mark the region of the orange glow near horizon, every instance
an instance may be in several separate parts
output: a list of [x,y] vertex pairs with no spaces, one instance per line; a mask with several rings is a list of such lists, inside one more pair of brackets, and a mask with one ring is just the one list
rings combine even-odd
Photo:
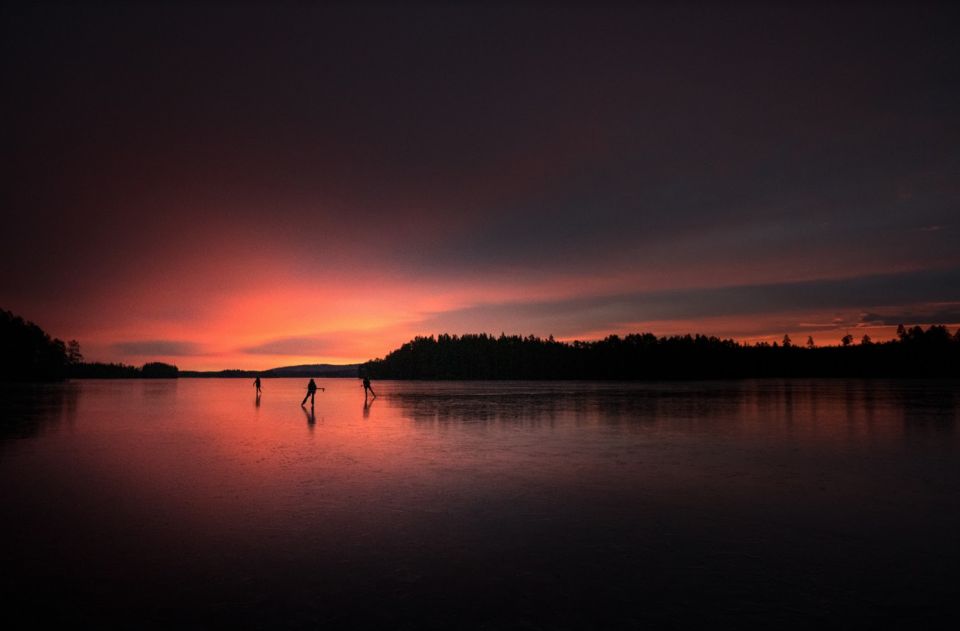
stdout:
[[[592,306],[590,300],[648,284],[638,275],[560,276],[506,283],[499,278],[410,280],[397,275],[381,280],[362,268],[350,275],[334,273],[315,279],[273,261],[260,266],[245,282],[229,282],[219,287],[209,269],[195,270],[190,283],[182,282],[186,273],[171,274],[120,295],[104,295],[83,304],[47,329],[61,339],[78,339],[87,360],[140,364],[150,361],[170,362],[185,370],[264,369],[287,365],[317,363],[350,364],[381,357],[417,335],[478,333],[552,336],[562,341],[599,339],[608,335],[649,332],[660,336],[702,333],[749,343],[779,341],[788,333],[796,345],[803,345],[811,335],[819,346],[834,345],[849,331],[858,343],[865,332],[878,342],[895,337],[895,325],[860,322],[860,312],[856,309],[775,312],[740,315],[641,319],[621,318],[602,302]],[[558,314],[565,302],[586,304],[570,317]]]
[[[117,12],[110,3],[51,3],[3,16],[10,54],[5,145],[8,155],[0,267],[0,307],[35,323],[55,338],[78,341],[86,360],[138,365],[161,360],[186,370],[263,369],[294,364],[360,362],[383,356],[417,335],[483,333],[593,340],[617,333],[700,334],[743,341],[839,343],[844,334],[890,339],[898,323],[956,327],[960,317],[960,182],[956,162],[957,109],[945,106],[954,95],[954,35],[939,11],[906,8],[873,12],[868,29],[861,8],[830,10],[831,20],[805,10],[746,8],[717,25],[710,12],[648,7],[554,10],[537,7],[405,7],[389,11],[312,6],[325,3],[213,3],[199,12],[189,3],[156,3]],[[887,32],[903,36],[904,46],[889,47]]]
[[793,269],[774,258],[769,266],[736,260],[725,266],[698,260],[678,261],[654,251],[657,266],[628,265],[616,255],[579,269],[545,265],[457,267],[398,265],[391,261],[389,233],[407,245],[406,257],[420,245],[427,247],[442,236],[435,225],[419,233],[411,226],[398,223],[368,237],[338,224],[319,237],[317,248],[277,248],[278,234],[254,239],[249,225],[232,226],[212,240],[198,233],[177,237],[169,261],[157,262],[148,258],[105,270],[103,278],[86,279],[36,303],[13,296],[18,312],[60,339],[79,339],[86,360],[135,364],[164,360],[186,370],[265,369],[288,365],[317,363],[348,364],[381,357],[417,335],[478,333],[553,336],[560,341],[600,339],[608,335],[647,332],[662,336],[700,333],[752,343],[780,341],[786,333],[799,345],[811,334],[818,345],[837,344],[849,330],[858,341],[866,331],[878,342],[895,337],[895,326],[861,321],[860,309],[780,309],[761,300],[734,315],[715,315],[728,311],[725,292],[781,283],[830,282],[885,273],[910,273],[911,267],[852,267],[840,276],[823,273],[815,265]]

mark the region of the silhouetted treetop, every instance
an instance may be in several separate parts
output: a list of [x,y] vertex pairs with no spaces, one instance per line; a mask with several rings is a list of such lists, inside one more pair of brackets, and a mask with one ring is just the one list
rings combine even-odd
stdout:
[[66,347],[63,341],[51,337],[38,326],[8,311],[0,309],[0,380],[16,380],[39,381],[64,379],[69,362]]
[[151,362],[144,365],[141,370],[141,376],[144,378],[178,378],[178,366],[159,362]]

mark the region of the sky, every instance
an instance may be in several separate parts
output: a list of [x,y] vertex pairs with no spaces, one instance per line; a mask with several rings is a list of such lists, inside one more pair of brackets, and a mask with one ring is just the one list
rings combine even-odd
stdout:
[[8,4],[0,10],[4,182],[0,259],[0,304],[63,339],[78,339],[88,361],[169,361],[184,369],[260,368],[307,363],[350,363],[384,355],[416,335],[485,332],[590,339],[631,332],[702,333],[751,342],[783,338],[835,345],[844,334],[890,339],[898,323],[960,327],[960,38],[955,36],[959,11],[944,3],[697,4],[443,3],[350,6],[221,2]]

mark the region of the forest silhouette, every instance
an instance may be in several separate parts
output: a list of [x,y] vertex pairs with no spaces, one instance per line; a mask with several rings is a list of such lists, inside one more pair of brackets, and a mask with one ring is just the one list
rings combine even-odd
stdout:
[[67,374],[71,361],[78,361],[79,345],[74,341],[70,341],[70,353],[67,345],[61,340],[51,337],[37,325],[13,314],[8,311],[0,309],[0,379],[8,380],[45,381],[63,379]]
[[[588,379],[607,380],[796,377],[960,377],[960,328],[953,334],[943,325],[901,327],[894,340],[874,344],[866,334],[856,344],[852,335],[845,335],[838,346],[817,346],[811,337],[799,347],[786,334],[781,342],[749,344],[703,335],[658,337],[650,333],[609,336],[601,340],[564,342],[532,336],[473,334],[417,337],[383,357],[359,365],[358,375],[376,379],[500,380],[512,379]],[[71,378],[171,378],[202,373],[181,373],[175,365],[152,361],[139,367],[118,363],[84,362],[79,343],[52,338],[38,326],[0,308],[0,381],[44,381]],[[223,371],[216,376],[243,376],[265,374],[248,371]],[[300,376],[290,367],[272,376]],[[332,370],[325,376],[348,376]],[[318,366],[303,366],[315,373]]]
[[945,326],[935,325],[925,330],[919,326],[908,328],[900,325],[897,339],[875,344],[866,334],[857,345],[851,335],[844,336],[840,346],[817,347],[811,337],[804,346],[796,346],[787,335],[781,343],[742,344],[733,340],[701,335],[658,337],[650,333],[611,336],[598,341],[562,342],[549,338],[478,334],[417,337],[384,357],[363,364],[360,373],[376,379],[448,379],[452,380],[521,379],[591,379],[608,380],[797,377],[960,377],[960,330],[951,335]]
[[33,322],[27,321],[9,311],[0,309],[0,381],[55,381],[71,377],[82,378],[174,378],[178,376],[177,366],[160,362],[151,362],[139,367],[118,363],[84,362],[79,342],[72,340],[66,343],[59,339],[53,338]]

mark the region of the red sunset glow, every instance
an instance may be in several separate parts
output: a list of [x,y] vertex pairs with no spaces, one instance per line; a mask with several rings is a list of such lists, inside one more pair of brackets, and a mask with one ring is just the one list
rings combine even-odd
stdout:
[[[842,28],[860,15],[752,13],[718,31],[711,10],[663,22],[660,9],[608,12],[517,10],[507,19],[495,11],[439,12],[422,23],[401,11],[374,14],[293,6],[269,14],[269,30],[259,9],[199,10],[186,20],[175,8],[156,7],[109,19],[81,8],[18,13],[8,32],[11,84],[21,86],[9,103],[11,203],[3,238],[0,307],[16,311],[61,339],[78,339],[89,360],[137,364],[160,359],[187,369],[261,368],[302,363],[353,363],[381,356],[416,335],[480,332],[596,339],[613,333],[708,334],[752,342],[813,337],[818,344],[836,344],[846,333],[889,340],[899,323],[960,325],[960,241],[955,68],[946,63],[940,39],[918,41],[906,55],[879,44],[922,15],[877,17],[877,32]],[[820,32],[815,50],[795,33]],[[393,24],[418,24],[414,39]],[[897,99],[886,98],[892,84],[904,86]]]

